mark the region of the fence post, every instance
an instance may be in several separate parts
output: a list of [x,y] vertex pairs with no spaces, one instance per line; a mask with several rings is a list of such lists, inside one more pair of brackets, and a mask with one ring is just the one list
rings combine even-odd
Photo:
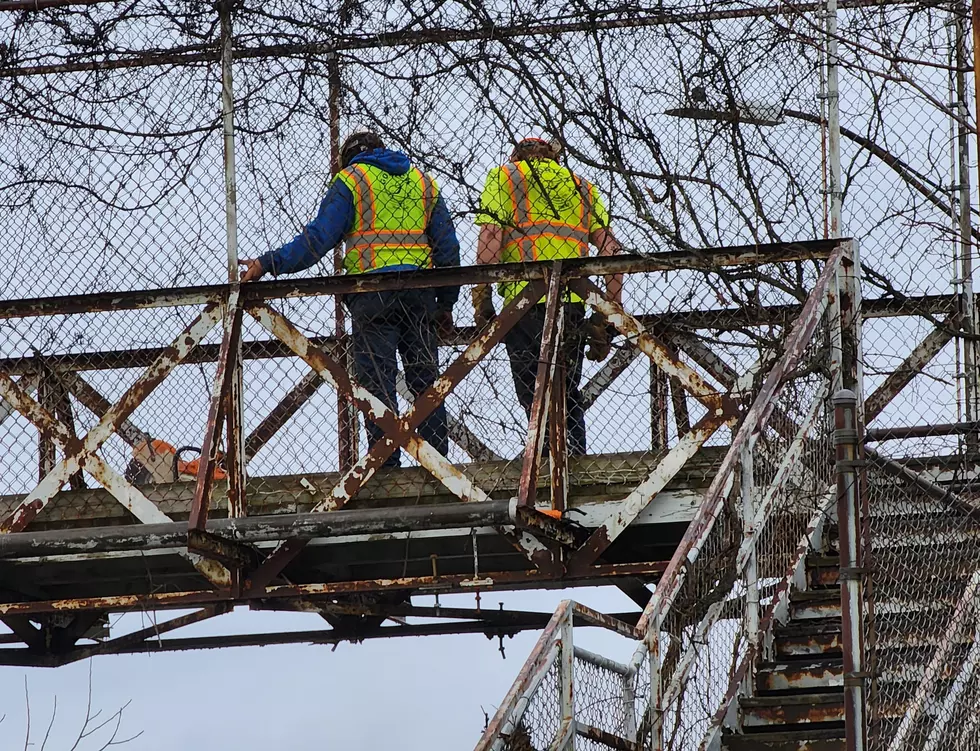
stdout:
[[[338,432],[338,465],[340,472],[347,472],[357,461],[359,431],[358,410],[349,396],[338,391],[337,398]],[[342,85],[340,63],[336,50],[327,54],[329,97],[329,132],[331,177],[341,171],[340,156]],[[346,330],[346,315],[342,296],[336,295],[334,299],[334,333],[342,354],[342,361],[353,380],[353,366],[350,340]],[[343,243],[333,249],[334,274],[340,275],[344,273],[344,254]]]
[[659,614],[655,613],[649,624],[648,631],[645,637],[649,652],[650,688],[649,704],[647,710],[651,741],[650,746],[651,751],[663,751],[663,717],[664,709],[662,705],[663,695],[663,683],[660,634],[661,630],[661,620]]
[[231,344],[227,366],[231,370],[225,395],[224,416],[227,424],[226,451],[229,489],[228,515],[235,517],[246,516],[247,502],[245,495],[245,469],[243,381],[240,332],[241,312],[238,294],[238,231],[237,208],[236,147],[234,113],[232,0],[223,0],[218,3],[221,43],[221,102],[224,166],[227,270],[230,291],[225,324],[226,330],[237,332]]
[[560,728],[567,728],[566,742],[558,751],[563,751],[567,748],[574,748],[575,729],[574,702],[574,648],[573,641],[574,607],[569,607],[562,623],[560,633],[561,649],[559,659],[560,681],[560,699],[561,717]]
[[[744,572],[744,585],[746,589],[746,602],[745,625],[748,636],[750,649],[754,655],[759,655],[760,635],[760,598],[758,584],[758,536],[751,548]],[[740,480],[743,532],[745,536],[752,534],[755,521],[753,441],[747,441],[740,452]],[[749,697],[753,694],[754,679],[753,660],[743,682],[743,694]]]
[[836,455],[837,499],[839,530],[842,644],[843,650],[845,726],[847,751],[864,751],[867,747],[866,680],[864,644],[863,583],[864,578],[860,491],[860,478],[858,408],[857,396],[852,390],[842,389],[834,395],[835,422],[834,441]]

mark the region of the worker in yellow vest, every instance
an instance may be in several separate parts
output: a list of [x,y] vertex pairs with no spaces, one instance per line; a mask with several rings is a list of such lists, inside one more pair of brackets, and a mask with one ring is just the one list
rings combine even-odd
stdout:
[[[609,229],[609,215],[596,188],[557,161],[562,150],[559,142],[530,137],[516,144],[508,163],[493,169],[487,176],[476,221],[481,226],[477,257],[479,264],[565,259],[588,256],[590,243],[597,247],[599,255],[613,255],[622,248]],[[586,320],[584,303],[579,296],[566,292],[564,307],[564,334],[560,350],[565,377],[567,405],[567,430],[569,454],[583,454],[586,450],[585,413],[579,386],[584,356],[598,361],[608,356],[613,332],[599,315]],[[543,299],[517,323],[505,338],[516,394],[526,413],[530,415],[544,323]],[[489,286],[480,286],[472,292],[477,327],[483,327],[496,315]],[[505,304],[514,298],[527,283],[510,282],[498,285]],[[615,301],[621,302],[622,276],[616,274],[607,280],[607,291]]]
[[[346,274],[387,273],[459,265],[459,246],[452,218],[434,179],[411,164],[406,154],[387,149],[378,134],[363,129],[350,135],[340,147],[341,166],[321,204],[317,217],[292,241],[255,259],[245,260],[241,280],[246,283],[266,274],[293,273],[313,266],[343,240],[346,245],[344,267]],[[348,295],[343,299],[352,316],[355,378],[396,412],[396,353],[401,356],[408,387],[416,397],[438,378],[437,332],[453,329],[452,310],[459,293],[459,287],[441,287],[433,289],[408,289]],[[419,434],[443,455],[448,453],[447,417],[442,404],[420,425]],[[370,420],[366,426],[370,446],[382,438],[383,431]],[[396,451],[384,465],[399,466],[401,453]]]

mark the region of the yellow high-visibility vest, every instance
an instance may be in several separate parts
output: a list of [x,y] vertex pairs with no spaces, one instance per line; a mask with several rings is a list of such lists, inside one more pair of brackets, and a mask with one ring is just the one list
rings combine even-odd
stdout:
[[431,268],[433,264],[431,250],[426,232],[438,195],[438,187],[432,178],[414,167],[403,175],[393,175],[373,165],[353,164],[338,174],[336,179],[341,180],[352,193],[355,216],[353,230],[345,236],[346,250],[344,265],[346,273],[355,274],[402,265]]
[[[590,228],[593,221],[594,205],[592,185],[556,163],[537,161],[506,164],[501,169],[506,178],[514,209],[513,222],[505,227],[501,260],[506,263],[583,257],[588,256]],[[510,302],[527,284],[523,282],[511,282],[498,285],[505,302]],[[571,294],[565,298],[575,302],[582,301],[578,296]]]

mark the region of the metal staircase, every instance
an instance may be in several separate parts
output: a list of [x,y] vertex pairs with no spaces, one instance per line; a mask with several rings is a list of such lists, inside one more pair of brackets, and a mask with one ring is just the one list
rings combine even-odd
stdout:
[[[964,456],[928,461],[890,459],[863,444],[859,395],[835,386],[860,382],[854,343],[849,344],[847,300],[855,300],[823,274],[783,350],[749,407],[693,522],[635,627],[567,602],[562,604],[477,746],[477,751],[612,749],[642,751],[978,751],[980,742],[980,510],[970,484],[976,459]],[[572,624],[607,627],[636,640],[634,658],[624,666],[574,646]],[[831,338],[830,363],[820,360],[821,335]],[[795,372],[818,376],[803,384],[789,375]]]

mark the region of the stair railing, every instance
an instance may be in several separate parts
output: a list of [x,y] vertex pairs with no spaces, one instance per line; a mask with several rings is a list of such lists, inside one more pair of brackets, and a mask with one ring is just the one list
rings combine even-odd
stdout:
[[[822,528],[835,499],[833,461],[830,437],[829,379],[818,364],[827,354],[824,337],[840,343],[840,333],[831,331],[840,322],[840,266],[851,246],[845,242],[827,262],[784,344],[783,354],[772,367],[736,434],[720,468],[636,629],[654,656],[651,697],[645,722],[651,734],[647,748],[672,751],[718,748],[722,727],[734,725],[735,697],[752,691],[752,669],[757,656],[767,656],[774,622],[785,619],[792,586],[805,587],[805,558],[823,537]],[[798,377],[810,370],[815,375]]]
[[[479,743],[475,751],[566,751],[580,736],[604,747],[631,751],[674,751],[717,748],[722,727],[730,725],[735,696],[750,690],[755,656],[768,654],[773,623],[786,617],[792,587],[805,587],[805,557],[823,539],[823,525],[835,500],[829,388],[842,363],[840,321],[842,260],[849,257],[851,243],[843,242],[828,260],[783,344],[783,351],[760,386],[695,516],[635,629],[616,630],[640,640],[630,665],[620,665],[573,647],[571,622],[577,617],[609,628],[608,618],[567,600],[559,606]],[[588,668],[603,671],[609,680],[604,701],[614,707],[614,730],[583,717],[582,675]]]
[[641,751],[636,742],[637,718],[641,714],[645,696],[638,689],[641,662],[624,665],[573,645],[573,626],[576,621],[612,630],[624,636],[633,637],[631,626],[567,599],[558,607],[542,633],[514,683],[484,732],[475,751],[531,751],[535,749],[562,751],[574,748],[574,738],[581,737],[624,751]]

